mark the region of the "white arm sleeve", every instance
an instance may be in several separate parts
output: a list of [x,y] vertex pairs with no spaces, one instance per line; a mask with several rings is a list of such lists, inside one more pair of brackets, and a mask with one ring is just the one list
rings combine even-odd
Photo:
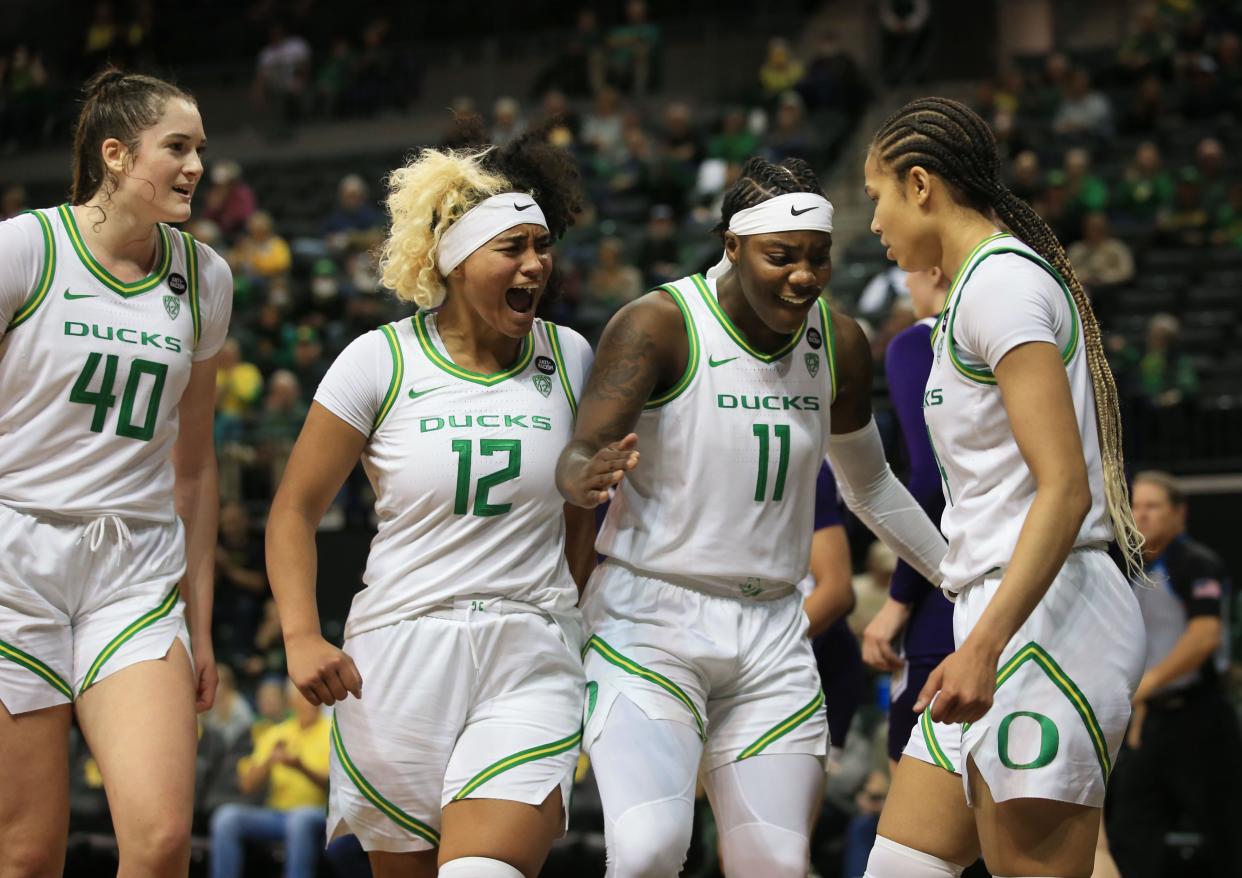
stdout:
[[45,247],[39,222],[34,215],[20,215],[0,223],[0,338],[4,335],[10,323],[34,290],[39,280],[45,257]]
[[954,320],[954,343],[969,356],[993,371],[1005,355],[1019,345],[1039,341],[1050,343],[1061,349],[1069,340],[1073,327],[1072,306],[1055,278],[1041,266],[1023,257],[1011,254],[999,254],[984,261],[976,271],[969,288],[958,303]]
[[382,332],[377,330],[367,333],[354,340],[335,360],[322,380],[313,400],[353,427],[364,436],[370,437],[376,416],[379,411],[391,380],[393,367],[392,354]]
[[233,302],[233,278],[228,263],[210,247],[196,242],[198,252],[201,290],[200,296],[202,323],[200,339],[193,356],[193,362],[205,361],[216,355],[223,346],[227,338]]
[[929,582],[939,584],[941,580],[939,567],[948,547],[939,530],[893,473],[887,462],[876,423],[873,418],[865,427],[852,433],[831,435],[828,447],[828,456],[845,503],[870,530]]

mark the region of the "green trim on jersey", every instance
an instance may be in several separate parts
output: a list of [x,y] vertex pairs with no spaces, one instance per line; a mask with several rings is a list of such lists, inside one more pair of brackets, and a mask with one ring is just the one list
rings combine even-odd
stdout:
[[580,730],[558,741],[517,752],[496,762],[480,771],[456,794],[452,797],[452,801],[458,801],[466,798],[483,784],[508,770],[529,762],[559,754],[578,746],[582,738],[582,731]]
[[768,746],[811,718],[824,703],[824,696],[822,689],[808,704],[773,727],[753,743],[741,751],[736,761],[740,761],[759,754]]
[[628,673],[650,682],[663,689],[685,705],[692,714],[700,737],[703,741],[707,740],[704,721],[694,703],[681,687],[664,676],[640,665],[620,653],[597,635],[592,635],[582,649],[583,657],[589,650],[594,650],[605,660]]
[[106,287],[124,297],[134,296],[150,291],[164,282],[171,266],[172,249],[169,230],[163,223],[155,224],[159,234],[160,253],[153,273],[142,279],[131,283],[124,283],[117,279],[98,262],[86,246],[69,205],[63,203],[57,209],[74,249],[82,263],[93,276]]
[[79,689],[79,696],[94,684],[102,667],[116,652],[121,646],[143,630],[171,613],[180,597],[178,586],[174,586],[157,607],[135,620],[108,643],[92,663]]
[[520,352],[514,365],[497,373],[487,374],[475,372],[458,366],[438,351],[430,337],[426,323],[428,312],[420,310],[411,320],[416,335],[423,352],[434,365],[457,378],[485,386],[493,386],[518,374],[525,370],[532,359],[534,346],[529,334],[523,338]]
[[804,335],[806,328],[806,320],[788,342],[775,352],[770,354],[762,352],[751,346],[720,305],[701,275],[695,274],[691,279],[699,291],[705,303],[729,336],[749,355],[765,363],[772,363],[782,358],[795,348]]
[[0,658],[5,658],[29,670],[38,676],[71,701],[73,697],[72,687],[44,662],[8,643],[0,640]]
[[831,384],[831,391],[830,404],[835,401],[838,390],[838,377],[836,364],[835,335],[835,330],[831,315],[831,309],[822,297],[817,300],[821,316],[824,344]]
[[[1062,362],[1068,366],[1076,351],[1079,335],[1079,315],[1069,288],[1056,270],[1039,256],[1018,248],[998,248],[983,255],[966,274],[963,282],[968,279],[973,273],[988,257],[999,254],[1010,254],[1017,255],[1040,266],[1056,280],[1067,300],[1071,317],[1071,335],[1061,353]],[[954,304],[949,320],[947,346],[950,360],[959,373],[971,380],[982,384],[993,385],[997,383],[993,373],[985,367],[973,367],[963,362],[958,355],[954,339],[954,325],[961,301]]]
[[688,306],[679,290],[672,283],[656,288],[669,294],[681,312],[687,335],[688,351],[687,363],[684,371],[677,383],[660,395],[647,401],[644,405],[644,410],[655,409],[670,403],[686,390],[697,371],[701,354],[701,346],[695,323]]
[[404,379],[404,359],[395,326],[390,324],[379,327],[388,344],[393,364],[392,373],[387,391],[373,422],[372,429],[372,434],[378,429],[393,407],[399,395]]
[[945,304],[937,318],[936,322],[933,327],[930,341],[934,348],[943,318],[963,280],[964,270],[986,245],[1001,238],[1012,237],[1009,233],[999,232],[980,241],[962,262],[952,282],[945,300]]
[[198,258],[197,248],[194,237],[187,232],[181,231],[186,253],[186,269],[188,284],[188,293],[193,325],[193,337],[195,349],[201,340],[201,321]]
[[1092,741],[1104,780],[1107,781],[1111,772],[1111,761],[1107,740],[1099,723],[1084,693],[1042,647],[1033,641],[1020,649],[997,673],[996,690],[1009,680],[1024,663],[1033,661],[1069,700],[1079,715]]
[[12,330],[31,317],[46,298],[50,288],[56,265],[56,251],[54,238],[50,223],[40,211],[30,211],[39,222],[44,244],[44,258],[42,271],[30,295],[13,317],[7,329]]
[[927,707],[920,716],[919,721],[925,744],[936,765],[952,773],[959,773],[948,758],[935,735],[933,723],[931,717],[931,708]]
[[556,324],[544,321],[543,327],[557,367],[561,385],[563,389],[573,417],[576,419],[578,407],[566,369],[562,348],[560,344]]
[[342,768],[361,794],[387,817],[400,827],[419,837],[434,847],[438,847],[440,843],[440,834],[427,824],[409,815],[396,805],[384,798],[360,773],[345,750],[340,734],[335,711],[332,720],[330,737],[333,749],[337,756]]

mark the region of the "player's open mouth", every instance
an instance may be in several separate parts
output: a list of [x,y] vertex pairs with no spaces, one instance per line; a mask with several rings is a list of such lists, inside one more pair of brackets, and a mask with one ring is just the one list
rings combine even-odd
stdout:
[[505,293],[506,304],[512,310],[520,314],[525,314],[533,310],[537,288],[533,287],[512,287]]
[[818,289],[801,295],[797,295],[783,291],[777,296],[782,303],[797,307],[803,307],[811,303],[817,298],[819,294]]
[[188,199],[192,196],[192,188],[184,186],[173,186],[173,191]]

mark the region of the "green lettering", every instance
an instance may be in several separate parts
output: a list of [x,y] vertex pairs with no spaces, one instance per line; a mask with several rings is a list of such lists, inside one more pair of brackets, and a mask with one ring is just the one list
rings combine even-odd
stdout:
[[943,402],[943,391],[939,388],[933,388],[926,391],[923,402],[923,408],[941,405]]
[[84,337],[88,335],[90,331],[89,327],[84,323],[73,321],[66,321],[64,327],[65,336]]
[[[116,338],[120,341],[131,344],[138,344],[137,331],[129,328],[121,328],[116,331]],[[126,338],[125,333],[129,333],[132,338]]]
[[807,396],[802,398],[804,411],[820,411],[819,397]]
[[[477,417],[476,422],[479,426],[489,428],[495,428],[500,427],[499,415],[482,414]],[[488,422],[487,418],[495,421],[493,422]]]
[[743,409],[749,409],[758,410],[760,407],[760,397],[756,396],[752,397],[741,396],[741,404]]
[[[1035,712],[1025,711],[1017,711],[1005,716],[998,727],[997,740],[999,755],[1004,766],[1014,770],[1023,770],[1041,768],[1051,763],[1056,756],[1059,748],[1059,732],[1053,720],[1046,716]],[[1024,717],[1035,720],[1040,728],[1040,750],[1032,761],[1025,763],[1014,763],[1009,756],[1009,730],[1012,723],[1017,717]]]
[[473,423],[473,417],[469,415],[464,416],[464,423],[458,423],[458,418],[454,415],[449,415],[449,426],[458,429],[471,427]]
[[112,327],[105,327],[106,331],[106,335],[100,333],[101,328],[96,324],[91,324],[91,333],[95,338],[103,340],[112,340],[113,338],[114,331]]
[[765,410],[780,410],[780,398],[775,396],[767,396],[761,398],[762,406]]
[[443,419],[438,417],[426,417],[420,419],[420,433],[425,433],[438,431],[444,427],[445,423]]
[[164,336],[164,343],[169,351],[178,353],[182,351],[181,343],[179,339],[172,337]]
[[521,415],[513,416],[505,414],[504,417],[504,426],[507,428],[515,426],[524,428],[527,428],[527,424],[524,421],[525,416]]
[[802,410],[799,402],[801,398],[797,396],[793,397],[783,397],[782,400],[785,411],[791,409],[797,410]]
[[537,429],[548,431],[552,430],[551,418],[544,416],[532,416],[531,420],[534,428]]
[[738,398],[730,394],[718,394],[717,401],[718,407],[724,409],[732,409],[738,407]]
[[151,346],[162,349],[159,339],[162,337],[158,334],[150,334],[144,331],[141,334],[141,344],[144,346]]

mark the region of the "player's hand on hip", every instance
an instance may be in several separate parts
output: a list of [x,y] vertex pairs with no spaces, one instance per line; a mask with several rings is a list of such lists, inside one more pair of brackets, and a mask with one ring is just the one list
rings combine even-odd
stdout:
[[916,714],[930,705],[932,721],[943,723],[976,722],[991,708],[996,682],[996,659],[964,642],[961,649],[949,655],[931,674],[920,692],[914,707]]
[[318,632],[286,637],[287,662],[289,677],[308,701],[317,706],[330,706],[345,699],[350,694],[357,698],[361,697],[362,678],[352,658],[341,650],[329,643]]
[[639,456],[637,449],[638,438],[636,434],[630,433],[622,439],[604,446],[583,464],[568,486],[571,496],[567,498],[575,505],[585,508],[593,508],[607,501],[611,489],[620,484],[626,473],[638,466]]
[[863,631],[862,655],[866,664],[881,671],[895,672],[903,666],[905,660],[894,650],[893,645],[903,630],[911,613],[910,606],[889,597],[881,609]]
[[200,646],[194,649],[195,697],[196,713],[204,713],[212,708],[218,683],[218,674],[213,652],[209,649],[205,649]]

